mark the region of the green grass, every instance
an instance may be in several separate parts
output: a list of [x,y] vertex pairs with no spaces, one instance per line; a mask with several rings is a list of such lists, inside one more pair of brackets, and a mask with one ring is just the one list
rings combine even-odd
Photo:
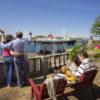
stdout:
[[93,56],[96,60],[97,59],[100,58],[100,53],[98,53]]
[[94,49],[90,50],[87,50],[88,53],[90,58],[92,58],[94,60],[100,59],[100,49]]
[[87,53],[88,51],[89,57],[93,60],[99,60],[100,58],[100,49],[91,48],[87,48]]
[[95,52],[99,53],[100,51],[100,49],[91,48],[87,48],[87,51],[90,52]]

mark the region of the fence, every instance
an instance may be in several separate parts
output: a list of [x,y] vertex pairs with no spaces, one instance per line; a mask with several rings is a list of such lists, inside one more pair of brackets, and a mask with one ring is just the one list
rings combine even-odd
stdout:
[[[44,75],[48,73],[48,70],[51,66],[52,68],[62,66],[67,63],[68,58],[67,54],[68,55],[67,53],[61,53],[57,54],[44,55],[38,56],[40,55],[36,55],[30,58],[29,57],[29,62],[30,76],[32,77],[36,77]],[[3,63],[2,61],[0,64],[0,83],[4,82],[4,81],[6,77],[6,68],[4,64]]]

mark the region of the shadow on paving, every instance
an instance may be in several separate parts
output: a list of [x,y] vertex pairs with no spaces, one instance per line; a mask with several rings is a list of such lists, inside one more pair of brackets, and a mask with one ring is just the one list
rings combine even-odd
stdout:
[[[68,92],[62,96],[58,96],[57,99],[58,100],[93,100],[100,99],[100,87],[94,84],[93,85],[93,89],[95,93],[96,97],[96,99],[92,92],[90,88],[88,87],[86,87],[76,91],[77,90],[70,92]],[[45,78],[43,77],[38,77],[40,78],[35,78],[33,79],[36,84],[40,84],[44,82]],[[77,99],[72,99],[74,97]],[[72,96],[73,96],[73,97],[72,98]]]
[[[7,89],[4,89],[5,94],[4,92],[2,96],[1,98],[0,96],[0,100],[30,100],[30,88],[28,87],[27,89],[26,87],[21,89],[19,89],[15,87],[9,90]],[[57,100],[96,100],[93,95],[90,89],[91,88],[86,88],[86,87],[83,89],[81,89],[77,91],[67,92],[63,96],[57,97]],[[98,86],[94,84],[93,86],[94,90],[94,91],[96,94],[97,99],[100,99],[100,87],[98,87]],[[44,81],[44,77],[40,77],[42,78],[34,79],[33,79],[37,85],[38,84],[39,84],[43,82]]]
[[[96,99],[94,96],[90,88],[86,87],[77,91],[68,92],[62,96],[61,97],[57,97],[57,100],[93,100],[100,99],[100,87],[94,84],[93,85],[93,89],[95,93],[96,97]],[[45,78],[46,77],[41,76],[43,77],[35,78],[33,79],[36,84],[40,84],[44,82]],[[75,97],[77,99],[71,99]],[[97,80],[96,79],[96,81],[97,81]],[[73,96],[73,97],[72,98],[72,96]]]
[[[100,87],[96,86],[98,85],[93,85],[94,93],[95,91],[95,96],[94,95],[89,87],[86,87],[79,90],[73,90],[75,91],[68,92],[61,97],[63,98],[60,97],[59,96],[57,100],[89,100],[94,100],[98,99],[99,100],[100,98]],[[72,97],[71,98],[71,99],[70,98],[71,97],[69,96],[74,96],[76,98],[78,99],[72,99]],[[94,97],[96,96],[96,98]]]

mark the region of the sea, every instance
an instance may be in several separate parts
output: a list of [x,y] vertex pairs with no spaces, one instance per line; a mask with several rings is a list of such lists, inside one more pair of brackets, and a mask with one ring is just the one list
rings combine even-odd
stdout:
[[[42,44],[41,46],[41,43],[34,44],[36,43],[33,42],[31,43],[30,44],[25,46],[25,51],[27,51],[27,53],[37,53],[42,49],[44,49],[52,51],[52,52],[57,50],[58,47],[58,50],[62,50],[64,47],[67,48],[72,48],[73,46],[73,44],[66,44],[64,45],[60,44],[57,48],[55,44],[52,49],[52,46],[51,46],[47,44]],[[2,55],[2,48],[0,46],[0,55]]]
[[[30,45],[26,45],[25,51],[29,52],[30,53],[37,51],[35,49],[35,44],[33,43],[28,44]],[[2,48],[0,46],[0,55],[2,55]]]

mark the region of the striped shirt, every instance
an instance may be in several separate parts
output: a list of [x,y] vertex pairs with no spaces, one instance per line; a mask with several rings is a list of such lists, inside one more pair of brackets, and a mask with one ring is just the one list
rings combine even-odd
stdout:
[[82,75],[84,73],[88,71],[92,70],[96,68],[95,65],[90,59],[86,58],[87,59],[84,59],[80,65],[77,70],[74,74],[76,75],[74,76],[78,76],[78,77]]

